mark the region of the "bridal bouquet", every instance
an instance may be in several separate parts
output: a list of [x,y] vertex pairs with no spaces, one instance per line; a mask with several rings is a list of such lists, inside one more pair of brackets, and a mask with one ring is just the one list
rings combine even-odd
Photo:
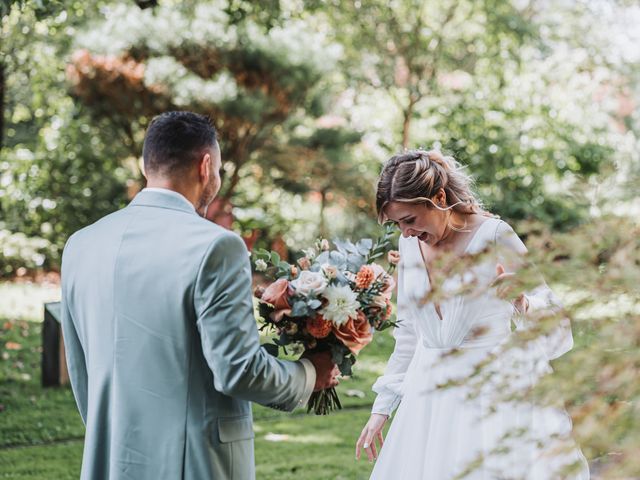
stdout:
[[[326,239],[319,241],[312,247],[303,251],[304,255],[293,265],[281,260],[277,253],[260,250],[254,252],[256,269],[276,280],[265,288],[260,287],[254,292],[259,301],[259,312],[264,321],[260,329],[275,332],[274,342],[263,345],[271,355],[277,356],[281,349],[286,356],[288,347],[298,351],[330,351],[334,362],[338,365],[342,375],[350,376],[356,356],[361,349],[371,342],[373,330],[383,330],[396,324],[391,315],[392,310],[390,301],[395,282],[391,274],[399,258],[397,252],[390,251],[393,229],[388,228],[378,240],[363,239],[354,244],[348,241],[334,241],[334,249]],[[307,409],[322,416],[342,406],[334,388],[312,393]],[[385,269],[374,261],[388,254],[389,268]]]

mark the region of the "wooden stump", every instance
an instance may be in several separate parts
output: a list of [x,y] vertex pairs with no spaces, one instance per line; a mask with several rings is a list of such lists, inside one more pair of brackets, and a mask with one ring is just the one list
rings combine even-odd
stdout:
[[44,304],[44,320],[42,332],[42,362],[41,366],[42,374],[42,383],[43,387],[57,386],[69,384],[69,380],[61,324],[61,306],[60,302],[53,302]]

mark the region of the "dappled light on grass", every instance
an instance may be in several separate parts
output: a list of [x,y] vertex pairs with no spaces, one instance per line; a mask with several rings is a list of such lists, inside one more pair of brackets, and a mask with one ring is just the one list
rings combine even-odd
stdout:
[[290,442],[298,444],[320,444],[324,445],[331,444],[337,444],[341,443],[341,439],[335,435],[327,434],[316,434],[300,435],[280,434],[269,432],[263,438],[268,442]]
[[44,314],[43,305],[46,302],[60,301],[60,289],[58,285],[54,284],[45,284],[26,282],[17,283],[11,282],[0,282],[0,317],[41,322]]

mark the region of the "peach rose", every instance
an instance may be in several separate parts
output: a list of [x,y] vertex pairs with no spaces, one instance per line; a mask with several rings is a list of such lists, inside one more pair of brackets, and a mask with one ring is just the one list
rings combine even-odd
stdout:
[[382,295],[377,295],[371,298],[371,305],[380,309],[381,310],[387,308],[387,300],[388,300],[385,296],[381,294]]
[[372,312],[377,312],[378,316],[373,325],[377,329],[386,321],[391,317],[392,311],[392,306],[391,302],[387,298],[386,303],[386,308],[382,309],[378,307],[375,307],[369,311]]
[[264,291],[261,298],[266,303],[273,305],[275,311],[271,314],[271,318],[276,322],[280,321],[284,315],[289,315],[291,312],[291,307],[288,300],[290,293],[290,286],[287,279],[281,278],[276,281],[267,287]]
[[325,275],[329,280],[336,278],[338,274],[338,268],[334,266],[326,263],[324,264],[323,264],[321,268]]
[[338,327],[334,325],[332,328],[336,337],[355,354],[372,341],[372,334],[371,327],[365,315],[360,310],[356,318],[351,318],[346,322]]
[[391,302],[388,298],[387,301],[387,306],[384,317],[385,320],[391,317],[392,312],[393,310]]
[[309,258],[306,255],[298,260],[298,264],[302,270],[307,270],[311,267],[311,263]]

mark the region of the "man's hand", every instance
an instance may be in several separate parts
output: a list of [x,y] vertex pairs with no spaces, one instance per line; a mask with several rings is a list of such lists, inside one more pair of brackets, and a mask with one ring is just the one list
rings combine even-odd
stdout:
[[311,361],[315,368],[316,372],[316,380],[314,388],[314,392],[334,387],[338,385],[337,377],[340,373],[339,368],[332,360],[330,352],[317,352],[303,355],[303,357]]

